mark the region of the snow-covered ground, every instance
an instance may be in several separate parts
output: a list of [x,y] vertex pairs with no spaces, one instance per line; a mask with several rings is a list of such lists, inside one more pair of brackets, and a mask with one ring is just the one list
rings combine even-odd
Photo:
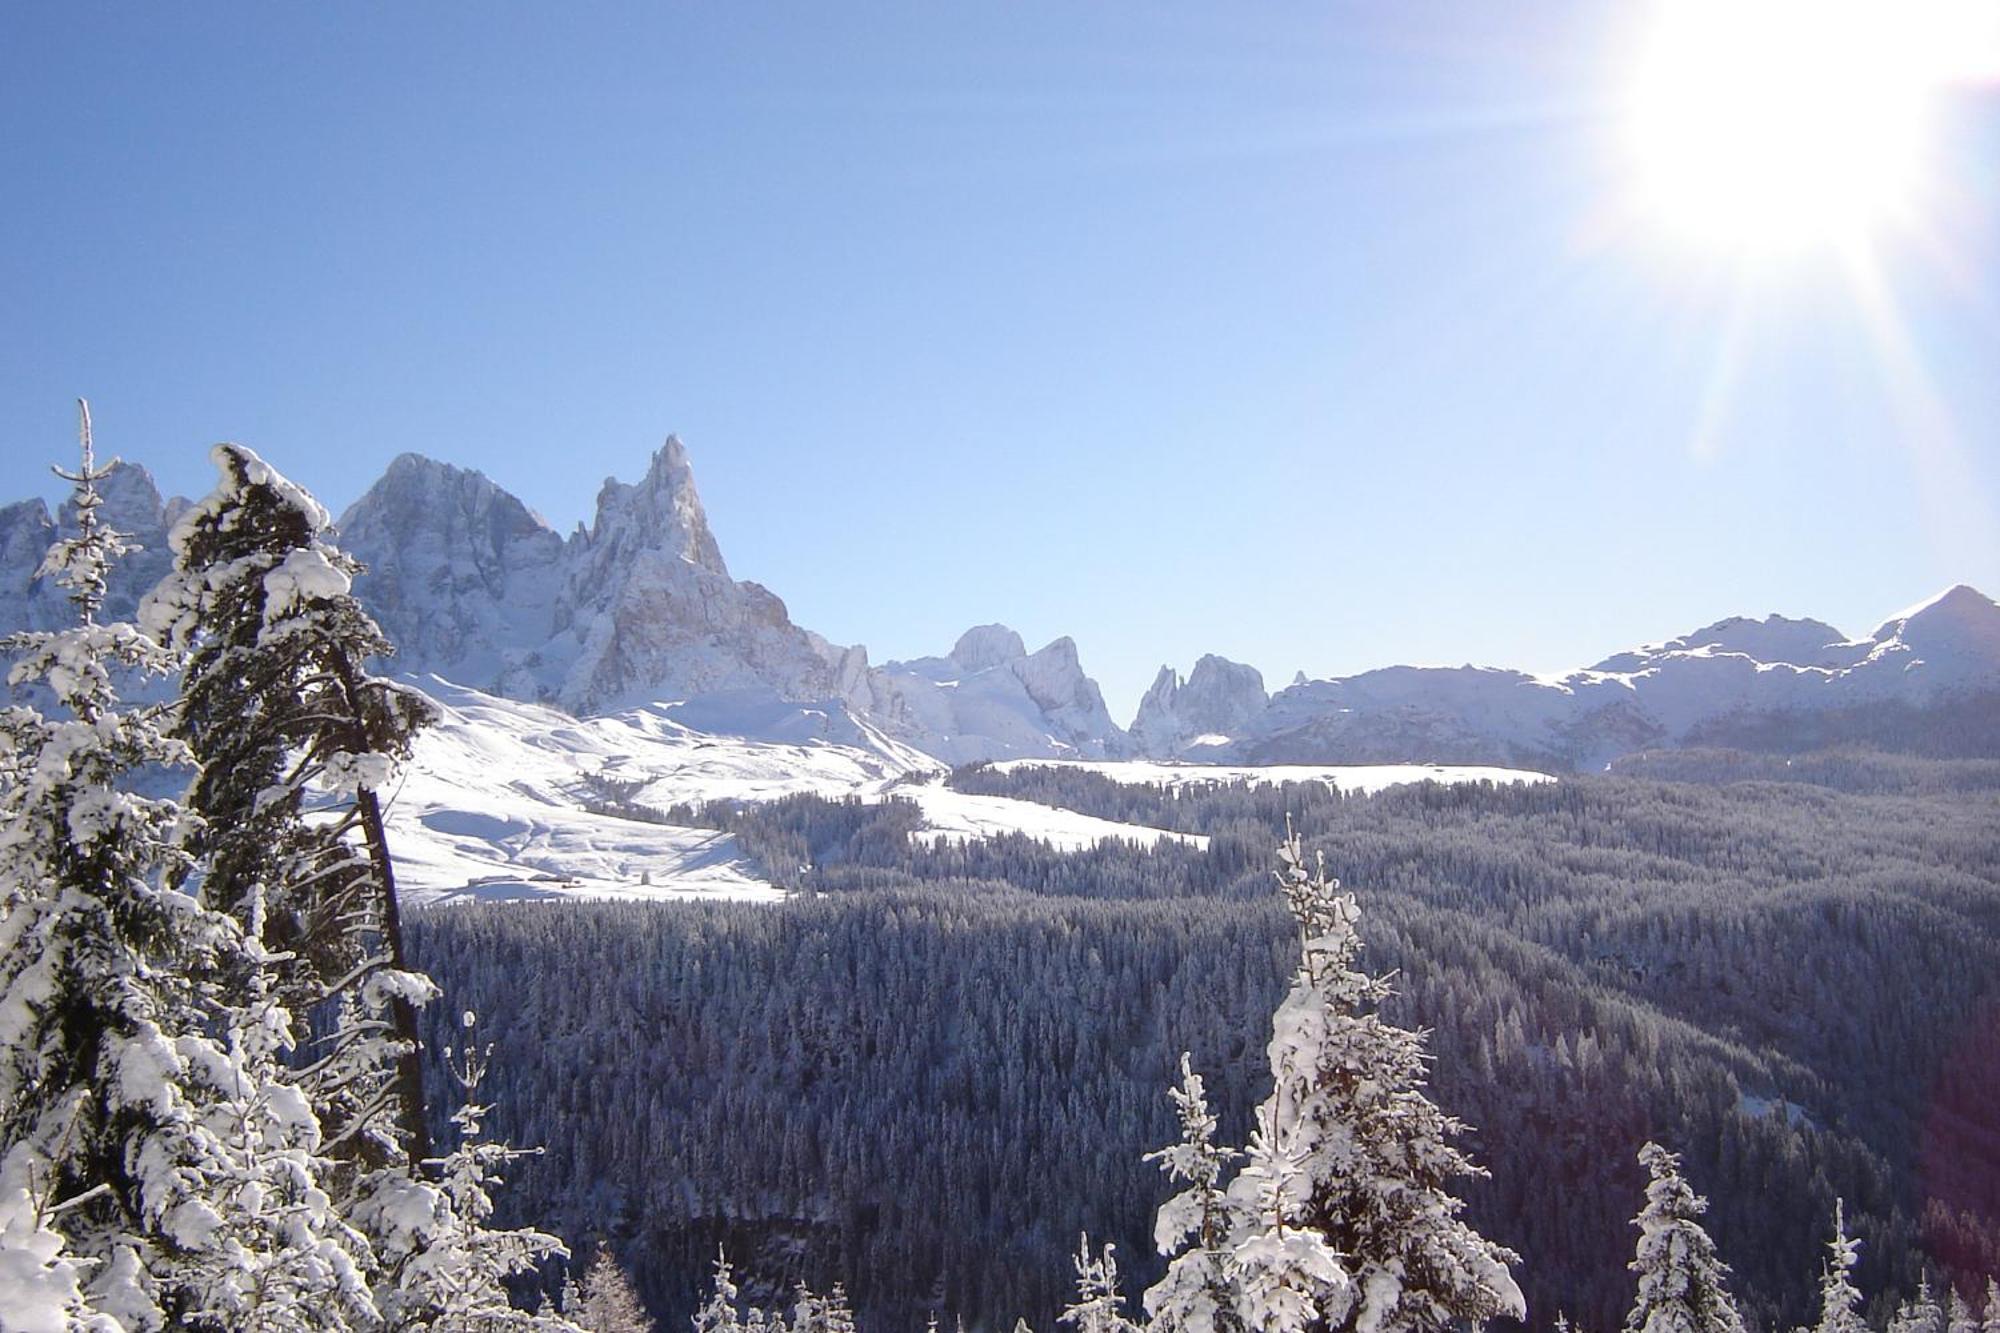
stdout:
[[[618,800],[661,816],[677,804],[711,801],[767,801],[798,793],[876,801],[900,796],[919,806],[928,838],[965,841],[1018,832],[1072,851],[1117,838],[1151,845],[1167,838],[1202,847],[1205,838],[1106,820],[1022,800],[951,791],[940,763],[875,735],[867,747],[756,740],[698,732],[674,720],[668,708],[645,708],[586,720],[427,677],[414,681],[441,707],[441,720],[419,737],[414,758],[384,795],[401,888],[412,902],[509,901],[553,897],[773,900],[781,895],[728,834],[603,812]],[[1317,780],[1364,792],[1413,781],[1543,781],[1546,775],[1506,769],[1426,766],[1230,768],[1146,762],[1022,760],[996,767],[1058,763],[1102,773],[1120,782],[1178,787],[1207,782]]]
[[1122,784],[1157,786],[1172,792],[1203,785],[1246,783],[1257,785],[1321,782],[1345,792],[1369,794],[1394,786],[1429,781],[1451,784],[1478,782],[1552,782],[1549,774],[1503,767],[1423,764],[1379,765],[1307,765],[1233,766],[1144,761],[1080,761],[1045,759],[1023,759],[998,762],[991,767],[1004,773],[1024,768],[1066,768],[1098,773]]

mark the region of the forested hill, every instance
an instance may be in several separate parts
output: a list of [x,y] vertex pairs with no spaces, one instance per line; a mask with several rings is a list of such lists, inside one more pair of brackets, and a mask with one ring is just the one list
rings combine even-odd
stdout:
[[1649,1135],[1682,1152],[1749,1313],[1766,1329],[1807,1321],[1836,1194],[1863,1238],[1862,1288],[1881,1303],[1912,1293],[1921,1269],[1967,1276],[2000,1270],[2000,785],[1991,766],[1855,756],[1800,762],[1808,782],[1728,781],[1759,761],[1676,756],[1678,781],[1589,776],[1540,787],[1415,787],[1350,799],[1316,786],[1161,793],[1072,772],[961,772],[960,784],[1210,835],[1209,850],[1108,848],[1065,856],[1021,839],[933,847],[909,836],[907,811],[802,798],[713,817],[810,890],[780,908],[566,905],[437,911],[418,920],[414,943],[456,1010],[476,1007],[495,1042],[495,1127],[549,1153],[520,1167],[502,1207],[585,1239],[608,1234],[659,1315],[683,1319],[721,1241],[759,1294],[845,1279],[867,1328],[918,1327],[931,1309],[977,1328],[1046,1327],[1067,1293],[1077,1231],[1116,1241],[1132,1293],[1153,1277],[1152,1214],[1167,1184],[1140,1156],[1175,1136],[1165,1092],[1179,1051],[1191,1050],[1236,1143],[1267,1078],[1262,1046],[1297,947],[1268,875],[1287,814],[1361,898],[1368,965],[1399,971],[1393,1016],[1431,1027],[1436,1099],[1476,1128],[1468,1143],[1493,1176],[1468,1188],[1474,1225],[1523,1255],[1517,1272],[1537,1328],[1564,1312],[1590,1330],[1615,1328],[1632,1300],[1627,1263],[1644,1180],[1633,1153]]

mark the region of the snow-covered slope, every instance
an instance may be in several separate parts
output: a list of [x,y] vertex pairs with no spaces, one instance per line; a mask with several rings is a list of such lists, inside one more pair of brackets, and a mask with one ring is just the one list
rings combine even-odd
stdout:
[[1767,718],[1781,734],[1786,720],[1886,704],[1923,706],[2000,690],[2000,604],[1963,584],[1888,620],[1868,638],[1851,640],[1824,622],[1780,617],[1727,619],[1685,636],[1610,656],[1594,666],[1551,679],[1500,669],[1392,667],[1348,677],[1297,682],[1231,727],[1205,713],[1183,722],[1185,689],[1164,673],[1133,727],[1147,755],[1271,763],[1418,762],[1593,766],[1648,746],[1677,745],[1734,719]]
[[942,786],[943,766],[877,732],[857,731],[857,744],[761,741],[694,730],[667,708],[646,707],[586,718],[425,677],[405,678],[439,703],[441,720],[419,736],[414,756],[388,800],[389,831],[403,890],[412,901],[508,900],[552,896],[772,899],[778,892],[726,834],[663,823],[673,806],[711,801],[766,802],[797,793],[868,800],[907,799],[919,806],[926,837],[959,840],[1019,832],[1071,850],[1113,838],[1148,844],[1169,838],[1199,844],[1201,839],[1089,817],[1025,801],[958,793]]
[[1098,762],[1066,760],[1028,759],[996,762],[993,767],[1002,773],[1035,768],[1064,768],[1096,773],[1123,784],[1153,786],[1173,793],[1203,786],[1238,784],[1261,786],[1317,782],[1347,793],[1370,794],[1392,787],[1429,781],[1445,784],[1482,783],[1540,783],[1554,780],[1551,775],[1524,769],[1489,766],[1418,764],[1388,765],[1279,765],[1257,766],[1137,761]]
[[[709,801],[763,802],[798,793],[873,801],[900,799],[914,803],[922,816],[918,837],[955,842],[1019,833],[1071,851],[1115,839],[1149,846],[1166,840],[1203,847],[1204,838],[1102,819],[1023,800],[958,792],[944,785],[942,765],[877,733],[858,745],[768,742],[699,732],[657,706],[586,718],[425,677],[405,679],[439,703],[441,720],[419,736],[413,759],[387,796],[389,832],[403,892],[414,902],[492,901],[571,896],[765,900],[779,893],[726,833],[664,823],[673,807]],[[1177,786],[1214,781],[1325,781],[1354,792],[1417,781],[1545,781],[1544,775],[1513,770],[1424,766],[1278,769],[1191,767],[1135,761],[1016,760],[1000,764],[1072,764],[1126,783]]]

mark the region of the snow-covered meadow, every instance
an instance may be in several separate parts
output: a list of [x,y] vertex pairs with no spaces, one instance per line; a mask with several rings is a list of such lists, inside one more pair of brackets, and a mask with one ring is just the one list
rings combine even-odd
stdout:
[[[945,785],[945,766],[913,750],[875,737],[865,746],[769,741],[696,731],[656,706],[582,720],[546,706],[505,699],[430,676],[409,680],[437,702],[442,717],[418,737],[414,757],[384,794],[402,892],[414,903],[509,901],[551,897],[773,900],[782,895],[726,833],[665,822],[672,807],[709,801],[763,802],[803,793],[834,799],[909,799],[922,812],[922,836],[944,840],[975,840],[1020,833],[1069,851],[1108,841],[1205,843],[1197,836],[1108,820],[1018,799],[958,792]],[[996,767],[1059,765],[1082,768],[1122,782],[1178,789],[1204,783],[1321,781],[1351,791],[1372,792],[1405,782],[1551,781],[1545,774],[1503,768],[1423,765],[1225,767],[1133,761],[1016,760]]]

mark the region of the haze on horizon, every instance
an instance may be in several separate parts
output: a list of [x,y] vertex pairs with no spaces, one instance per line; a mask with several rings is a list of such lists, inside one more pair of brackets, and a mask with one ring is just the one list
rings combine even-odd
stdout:
[[1961,581],[2000,591],[2000,407],[1990,357],[2000,340],[2000,28],[1974,3],[1741,6],[1619,7],[1567,3],[1505,12],[1456,0],[1421,14],[1376,4],[1291,9],[1254,26],[1226,9],[872,5],[833,12],[604,5],[439,11],[16,9],[0,20],[0,163],[11,201],[0,213],[0,499],[54,493],[77,394],[92,398],[101,446],[148,464],[168,491],[205,491],[209,442],[241,439],[342,508],[406,449],[482,470],[567,530],[608,474],[632,481],[665,434],[682,435],[731,570],[778,591],[798,622],[889,659],[943,652],[967,625],[1002,620],[1035,644],[1069,633],[1122,719],[1157,668],[1213,651],[1259,666],[1271,684],[1411,660],[1564,669],[1734,613],[1811,615],[1861,635],[1898,608]]

